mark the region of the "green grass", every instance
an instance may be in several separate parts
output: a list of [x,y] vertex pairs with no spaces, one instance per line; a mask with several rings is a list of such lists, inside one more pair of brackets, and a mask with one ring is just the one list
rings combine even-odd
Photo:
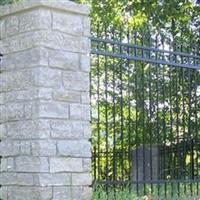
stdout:
[[[109,189],[106,191],[103,187],[99,186],[98,186],[94,188],[93,195],[93,200],[145,200],[144,195],[140,195],[139,198],[134,191],[131,191],[127,188],[122,189],[118,189],[114,190],[115,189]],[[196,196],[196,195],[194,192],[192,196],[191,196],[189,191],[185,192],[180,190],[179,195],[176,188],[175,186],[173,193],[170,191],[168,187],[166,194],[162,188],[159,189],[159,195],[157,194],[157,190],[155,190],[154,194],[151,195],[153,198],[153,200],[200,200],[200,196]],[[152,193],[148,192],[145,194],[149,195]]]

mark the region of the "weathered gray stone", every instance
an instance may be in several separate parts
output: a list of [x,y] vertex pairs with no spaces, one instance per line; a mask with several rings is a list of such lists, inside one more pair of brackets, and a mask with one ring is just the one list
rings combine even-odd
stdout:
[[8,103],[19,102],[35,100],[51,100],[52,98],[52,89],[50,88],[32,88],[34,89],[18,91],[13,91],[5,93],[4,94],[4,104]]
[[72,121],[60,120],[51,120],[51,127],[52,129],[51,134],[52,138],[63,139],[78,139],[83,138],[84,132],[83,124],[82,124],[79,122]]
[[40,66],[48,66],[48,52],[46,49],[37,47],[39,48],[29,49],[25,51],[15,52],[17,53],[13,54],[4,55],[1,62],[1,69],[2,71],[11,70],[23,69],[28,68]]
[[48,120],[43,120],[39,119],[41,120],[33,120],[21,121],[9,123],[6,124],[6,129],[7,129],[6,133],[6,137],[12,138],[15,139],[28,139],[49,138],[50,136],[50,125],[48,124]]
[[0,124],[0,140],[5,139],[6,139],[7,130],[5,124]]
[[4,200],[7,200],[7,188],[8,187],[4,186],[0,188],[0,198]]
[[92,199],[92,194],[93,192],[92,187],[86,187],[88,186],[84,187],[83,186],[83,191],[82,198],[83,200],[87,200]]
[[66,13],[55,12],[54,10],[53,15],[53,30],[56,30],[67,33],[68,34],[74,35],[78,35],[79,36],[83,34],[83,29],[82,16],[70,13],[66,14]]
[[69,102],[79,103],[81,98],[81,96],[80,92],[70,91],[66,91],[68,90],[60,89],[62,90],[57,90],[53,91],[53,97],[55,100]]
[[78,185],[83,186],[83,185],[87,186],[91,185],[92,181],[92,177],[90,173],[73,173],[72,176],[72,185]]
[[30,155],[31,153],[31,146],[30,141],[21,141],[20,144],[20,154],[23,155]]
[[13,121],[19,120],[23,120],[25,118],[24,109],[24,104],[22,103],[11,103],[13,104],[1,105],[0,108],[0,122]]
[[69,200],[73,199],[70,197],[72,197],[71,192],[71,187],[54,187],[53,190],[53,200]]
[[0,90],[1,92],[5,92],[17,90],[23,90],[28,89],[33,86],[33,70],[29,69],[30,70],[25,70],[9,72],[0,73]]
[[90,107],[89,105],[77,104],[70,104],[70,119],[77,120],[82,120],[89,121],[90,119]]
[[90,172],[91,170],[91,158],[83,158],[83,168],[84,172]]
[[85,72],[89,72],[90,70],[90,55],[88,54],[81,54],[80,57],[80,62],[81,70]]
[[36,30],[41,29],[50,29],[51,27],[51,14],[50,10],[45,9],[41,8],[40,8],[27,12],[23,13],[19,15],[20,22],[19,25],[19,31],[20,33],[23,32]]
[[75,200],[79,200],[80,198],[81,195],[81,200],[82,200],[82,197],[83,189],[80,185],[80,187],[76,186],[73,186],[72,189],[71,194],[72,192],[72,199]]
[[52,174],[44,173],[40,173],[42,174],[35,175],[34,180],[36,185],[45,186],[70,186],[71,184],[71,174],[67,173]]
[[36,157],[24,156],[20,156],[15,158],[15,171],[18,172],[47,172],[49,171],[49,167],[48,158],[46,157]]
[[77,71],[79,68],[79,54],[77,53],[73,53],[65,51],[59,51],[51,50],[53,51],[49,51],[49,66],[51,67],[55,67],[60,69],[67,70]]
[[90,12],[90,7],[89,9],[88,5],[79,4],[66,0],[65,1],[61,0],[54,1],[40,0],[34,1],[36,0],[30,0],[28,1],[24,1],[19,3],[12,6],[6,5],[8,6],[1,6],[0,9],[0,16],[15,14],[19,12],[23,12],[26,10],[28,10],[40,7],[45,7],[48,9],[53,9],[60,10],[60,12],[70,13],[72,12],[77,14],[78,15],[88,16]]
[[31,145],[32,152],[33,156],[55,156],[56,154],[56,142],[54,141],[41,140],[39,141],[33,141]]
[[6,140],[4,140],[0,142],[0,155],[4,157],[10,156],[19,155],[20,151],[20,142],[18,141]]
[[7,187],[8,200],[51,200],[52,198],[52,188],[50,187],[26,187],[15,186],[11,187]]
[[11,172],[9,171],[14,171],[14,161],[13,157],[3,158],[5,157],[1,158],[0,169],[1,172],[9,172],[7,171]]
[[7,173],[0,173],[0,184],[6,186],[14,185],[29,186],[34,185],[34,174],[20,173],[16,173],[10,172],[12,173],[5,172]]
[[[19,32],[19,20],[18,16],[10,16],[6,18],[5,21],[5,35],[10,36],[15,34]],[[4,36],[2,33],[2,37]]]
[[56,69],[52,69],[44,67],[43,67],[36,69],[35,76],[35,84],[36,86],[47,87],[55,88],[60,87],[62,83],[61,72],[60,70]]
[[55,118],[60,119],[58,118],[64,119],[68,119],[69,117],[69,107],[68,103],[60,102],[42,102],[38,105],[39,107],[39,111],[38,116],[42,118]]
[[85,157],[91,157],[91,150],[89,141],[85,140],[69,140],[65,141],[58,141],[57,144],[58,154],[64,156],[80,157],[84,158]]
[[88,93],[86,92],[82,92],[81,95],[81,103],[84,104],[85,104],[89,105],[90,101],[90,95],[88,91]]
[[67,157],[69,158],[63,157],[58,157],[56,158],[50,158],[50,171],[51,173],[60,172],[82,172],[83,168],[82,163],[82,158],[71,158]]
[[5,96],[4,98],[5,94],[6,93],[1,92],[3,93],[0,93],[0,105],[3,105],[5,102]]
[[12,39],[8,38],[5,39],[1,41],[1,50],[3,54],[14,53],[14,52],[23,51],[27,49],[34,48],[38,46],[49,48],[56,50],[68,51],[78,53],[88,53],[88,49],[90,48],[90,41],[88,38],[72,36],[67,34],[51,30],[37,30],[39,31],[32,32],[28,32],[18,36],[13,36]]
[[51,135],[53,138],[62,139],[79,139],[83,138],[87,139],[91,138],[91,134],[90,123],[88,122],[73,121],[59,120],[51,120],[51,129],[52,127]]
[[92,199],[92,188],[90,187],[74,186],[72,188],[72,199],[75,200],[80,200],[80,196],[81,196],[81,200],[87,200]]
[[89,93],[89,75],[88,73],[80,72],[64,72],[63,75],[63,82],[65,89],[75,91],[88,91]]
[[85,16],[83,19],[83,23],[84,33],[83,32],[84,36],[90,37],[91,35],[91,31],[90,33],[91,27],[91,21],[89,17]]
[[92,199],[88,192],[88,186],[92,183],[89,174],[91,170],[90,162],[91,152],[90,148],[91,144],[88,140],[91,136],[90,124],[89,89],[89,74],[90,62],[89,58],[90,48],[90,21],[88,16],[89,10],[87,6],[80,5],[66,0],[59,0],[55,1],[47,0],[30,0],[12,5],[0,7],[0,49],[4,56],[2,61],[0,77],[0,138],[2,141],[0,144],[0,154],[3,156],[0,164],[0,184],[2,184],[0,196],[4,200],[88,200]]

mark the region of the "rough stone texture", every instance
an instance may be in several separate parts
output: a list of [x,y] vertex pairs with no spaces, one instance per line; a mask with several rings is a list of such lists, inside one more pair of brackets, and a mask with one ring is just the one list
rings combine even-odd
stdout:
[[30,0],[12,5],[0,6],[0,51],[4,54],[1,65],[0,72],[0,141],[0,154],[2,157],[0,164],[0,183],[2,186],[0,190],[0,199],[7,200],[91,200],[91,174],[91,146],[89,140],[91,138],[90,121],[89,77],[90,67],[90,38],[90,29],[89,8],[84,5],[80,5],[67,0]]

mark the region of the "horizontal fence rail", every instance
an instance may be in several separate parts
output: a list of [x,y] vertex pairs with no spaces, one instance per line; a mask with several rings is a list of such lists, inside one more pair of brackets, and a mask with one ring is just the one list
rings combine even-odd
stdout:
[[138,33],[132,35],[128,32],[118,32],[110,31],[106,29],[100,32],[99,28],[91,39],[92,43],[92,48],[91,52],[92,60],[91,83],[91,93],[93,144],[93,170],[94,184],[102,184],[106,189],[111,188],[118,188],[122,186],[128,186],[136,191],[137,195],[142,195],[152,193],[174,196],[176,191],[180,195],[181,193],[199,196],[200,170],[200,57],[199,52],[180,45],[170,45],[173,43],[169,39],[165,40],[161,37],[148,35],[144,37]]
[[[96,38],[92,36],[91,40],[93,43],[97,43],[98,45],[97,49],[93,48],[91,51],[92,54],[98,54],[98,55],[114,57],[119,58],[130,60],[142,61],[151,63],[155,64],[168,65],[172,66],[189,68],[196,69],[200,69],[200,56],[192,55],[188,53],[177,52],[158,49],[150,47],[136,45],[132,45],[127,43],[118,42],[110,40]],[[109,48],[105,51],[104,47],[99,49],[99,45],[104,46],[108,44],[118,46],[118,48],[122,48],[124,49],[123,53],[122,50],[120,53],[109,51]],[[127,50],[128,47],[128,52]]]

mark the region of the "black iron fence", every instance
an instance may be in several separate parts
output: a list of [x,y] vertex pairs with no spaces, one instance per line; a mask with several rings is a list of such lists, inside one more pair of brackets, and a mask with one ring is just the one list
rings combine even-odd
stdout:
[[103,30],[98,27],[91,39],[92,43],[91,100],[92,111],[93,151],[93,170],[94,184],[102,184],[107,188],[128,185],[135,189],[137,194],[158,193],[169,194],[173,196],[173,192],[180,193],[190,193],[190,195],[199,195],[200,191],[199,187],[200,181],[200,58],[198,45],[186,44],[180,41],[174,43],[174,38],[163,36],[159,34],[143,34],[136,32],[126,31],[119,31],[107,28]]

